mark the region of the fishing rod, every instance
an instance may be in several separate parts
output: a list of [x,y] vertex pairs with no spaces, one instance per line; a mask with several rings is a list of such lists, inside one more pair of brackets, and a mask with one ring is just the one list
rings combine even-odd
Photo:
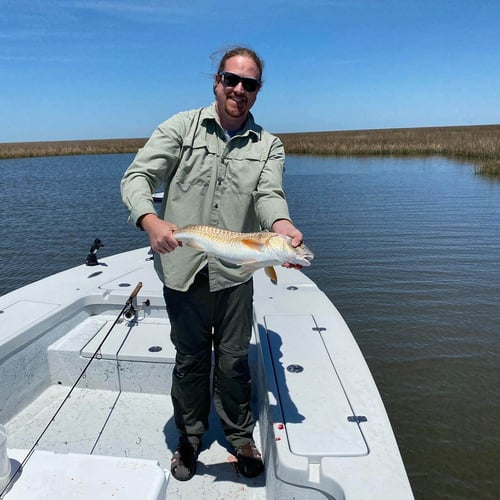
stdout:
[[134,314],[133,300],[135,299],[142,287],[142,282],[138,282],[138,283],[132,292],[118,315],[91,357],[67,394],[64,399],[50,419],[48,423],[40,434],[22,462],[17,467],[10,479],[0,493],[0,499],[3,498],[5,494],[19,472],[27,463],[33,454],[40,441],[47,431],[65,404],[80,381],[85,375],[87,370],[92,362],[97,356],[106,340],[120,319],[122,315],[126,315],[127,318],[130,319],[130,314]]

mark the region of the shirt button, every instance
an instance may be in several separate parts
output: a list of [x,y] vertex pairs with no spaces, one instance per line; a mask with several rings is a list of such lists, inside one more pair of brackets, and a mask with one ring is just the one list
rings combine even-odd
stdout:
[[214,207],[216,210],[218,208],[218,204],[215,204]]

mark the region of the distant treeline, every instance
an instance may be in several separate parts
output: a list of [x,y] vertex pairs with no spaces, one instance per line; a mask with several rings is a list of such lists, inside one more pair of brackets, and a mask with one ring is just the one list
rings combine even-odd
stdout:
[[[476,162],[480,173],[488,175],[500,175],[500,124],[479,126],[435,127],[344,131],[293,133],[278,133],[288,154],[343,156],[419,156],[439,155]],[[147,140],[143,138],[130,139],[89,140],[73,141],[10,143],[0,143],[0,159],[41,156],[122,153],[135,153]]]

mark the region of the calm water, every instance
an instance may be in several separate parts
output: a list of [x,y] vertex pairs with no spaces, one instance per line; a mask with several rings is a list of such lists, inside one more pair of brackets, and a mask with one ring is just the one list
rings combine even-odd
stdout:
[[[472,167],[440,159],[330,159],[310,157],[289,157],[285,184],[295,223],[305,232],[307,244],[316,252],[316,259],[307,273],[326,292],[344,316],[366,356],[388,410],[417,499],[491,499],[500,497],[499,465],[500,461],[500,365],[500,184],[474,175]],[[11,160],[0,160],[0,295],[44,276],[83,263],[94,238],[100,237],[106,246],[98,253],[102,257],[148,244],[144,234],[129,227],[119,194],[118,181],[133,155],[110,155]]]

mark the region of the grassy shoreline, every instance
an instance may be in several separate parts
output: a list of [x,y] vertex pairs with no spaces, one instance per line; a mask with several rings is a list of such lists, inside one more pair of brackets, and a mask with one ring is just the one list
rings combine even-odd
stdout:
[[434,127],[394,129],[358,130],[351,131],[278,134],[284,143],[287,153],[294,154],[310,154],[332,156],[407,156],[411,157],[440,155],[447,157],[477,163],[477,172],[485,175],[500,176],[500,125],[476,126]]
[[[500,125],[484,125],[477,126],[433,127],[320,132],[288,133],[278,133],[288,154],[339,156],[424,156],[439,155],[473,162],[478,165],[478,173],[494,176],[500,176]],[[0,159],[28,157],[93,154],[134,153],[147,142],[145,138],[122,139],[7,143],[0,143]]]
[[79,155],[94,154],[134,153],[145,144],[146,139],[138,138],[132,139],[111,139],[89,140],[57,141],[35,142],[0,143],[0,159],[6,159],[51,156]]

